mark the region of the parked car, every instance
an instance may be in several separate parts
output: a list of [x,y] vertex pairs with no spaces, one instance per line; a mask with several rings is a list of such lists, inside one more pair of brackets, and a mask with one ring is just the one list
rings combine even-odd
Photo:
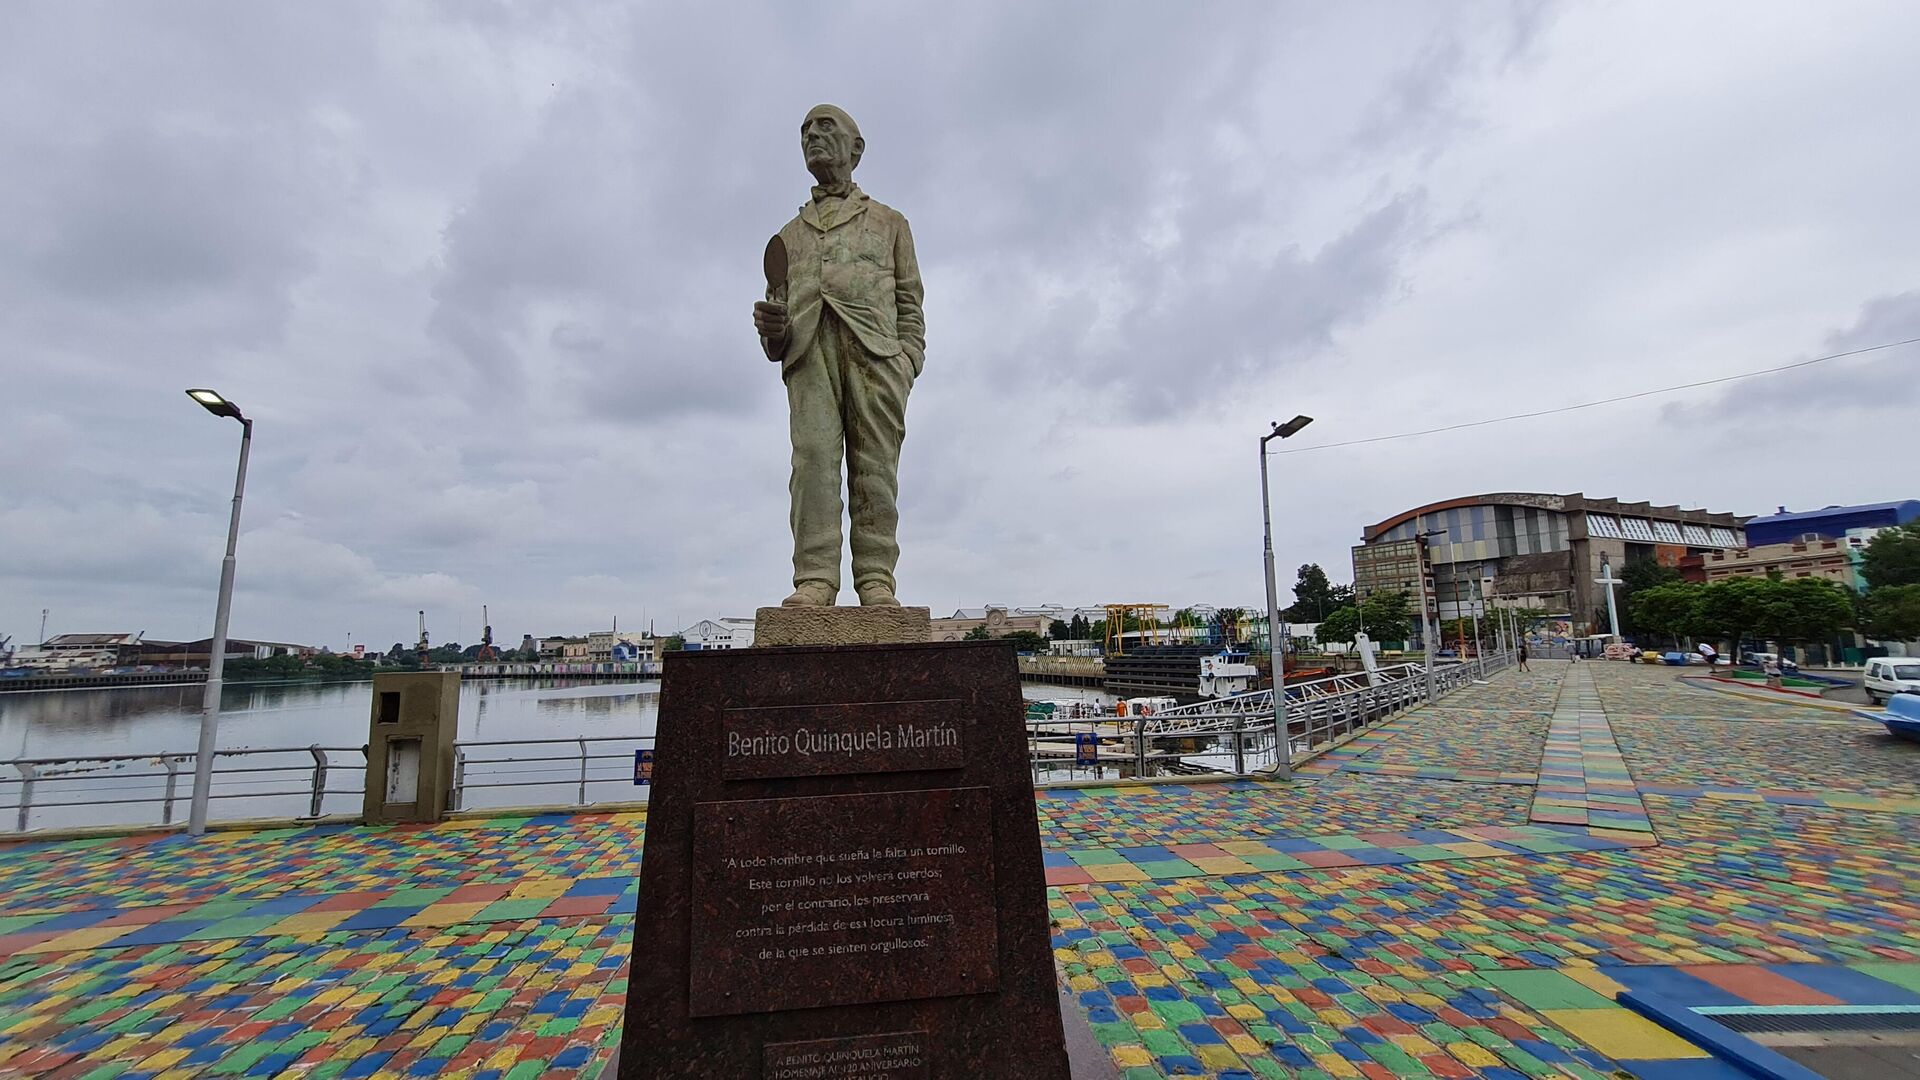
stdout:
[[1779,657],[1775,654],[1763,652],[1749,652],[1742,654],[1742,663],[1760,667],[1764,667],[1767,662],[1778,659],[1784,673],[1798,672],[1798,666],[1796,662],[1790,659]]
[[1863,686],[1869,701],[1875,704],[1883,704],[1894,694],[1907,693],[1920,694],[1920,658],[1903,658],[1885,657],[1870,660],[1865,670]]

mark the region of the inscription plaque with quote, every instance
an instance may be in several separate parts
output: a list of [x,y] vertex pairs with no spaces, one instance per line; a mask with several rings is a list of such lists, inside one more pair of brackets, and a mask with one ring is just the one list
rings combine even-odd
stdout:
[[664,675],[619,1075],[624,1078],[714,1077],[804,1080],[932,1080],[1008,1076],[1063,1080],[1068,1077],[1017,668],[1011,646],[1002,641],[925,644],[775,648],[673,654]]

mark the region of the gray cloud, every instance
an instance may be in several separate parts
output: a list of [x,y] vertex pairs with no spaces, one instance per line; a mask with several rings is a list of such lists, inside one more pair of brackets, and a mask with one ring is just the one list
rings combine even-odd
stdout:
[[[81,3],[20,6],[0,47],[0,417],[11,466],[0,470],[0,634],[20,632],[52,606],[55,628],[205,632],[238,432],[185,402],[186,385],[217,385],[257,417],[235,630],[285,639],[407,640],[423,606],[442,640],[471,640],[486,602],[500,635],[740,614],[784,592],[786,435],[780,383],[748,328],[762,244],[808,195],[795,130],[808,105],[835,100],[857,115],[870,142],[859,182],[912,220],[928,285],[929,365],[914,393],[903,471],[904,594],[933,605],[1138,598],[1251,604],[1260,593],[1253,438],[1271,417],[1306,411],[1330,441],[1777,363],[1911,330],[1920,227],[1904,209],[1916,152],[1885,135],[1888,105],[1920,90],[1903,52],[1920,16],[1895,7],[1832,23],[1797,7],[1610,8],[1493,2],[1451,7],[1218,4],[1173,15],[1157,5],[785,8],[676,12],[602,3],[287,7],[205,2],[151,10]],[[1904,496],[1810,459],[1756,471],[1736,464],[1787,439],[1888,441],[1912,393],[1902,353],[1685,399],[1283,461],[1274,478],[1281,561],[1341,567],[1362,522],[1465,489],[1585,490],[1738,509]]]

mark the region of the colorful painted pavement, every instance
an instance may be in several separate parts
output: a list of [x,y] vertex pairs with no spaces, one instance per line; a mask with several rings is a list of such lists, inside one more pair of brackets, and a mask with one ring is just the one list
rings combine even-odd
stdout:
[[1531,814],[1534,821],[1576,825],[1590,825],[1637,832],[1652,831],[1647,814],[1613,736],[1590,674],[1593,664],[1571,666],[1562,686],[1540,765],[1539,779]]
[[1524,821],[1528,795],[1518,790],[1412,780],[1379,782],[1368,778],[1335,776],[1308,783],[1197,784],[1172,786],[1041,791],[1038,806],[1043,841],[1050,847],[1064,850],[1089,847],[1195,843],[1284,835],[1289,836],[1471,826],[1491,821]]
[[[1539,662],[1405,715],[1312,764],[1297,781],[1041,792],[1039,801],[1058,969],[1103,1048],[1124,1077],[1609,1077],[1685,1080],[1739,1076],[1701,1020],[1721,990],[1756,1005],[1805,991],[1851,1002],[1860,977],[1911,990],[1920,982],[1920,844],[1910,827],[1913,759],[1817,712],[1690,690],[1656,667]],[[407,829],[325,829],[0,846],[0,1076],[175,1078],[219,1076],[550,1078],[594,1076],[618,1032],[643,819],[636,816],[542,815]],[[1629,792],[1651,832],[1590,825]],[[1675,1016],[1640,1010],[1633,993],[1655,986],[1711,992],[1665,995]],[[1589,824],[1528,819],[1540,808],[1567,809],[1576,780]],[[1536,730],[1540,751],[1529,763],[1514,750]],[[1834,754],[1798,737],[1841,735]],[[1447,772],[1430,781],[1392,772]]]

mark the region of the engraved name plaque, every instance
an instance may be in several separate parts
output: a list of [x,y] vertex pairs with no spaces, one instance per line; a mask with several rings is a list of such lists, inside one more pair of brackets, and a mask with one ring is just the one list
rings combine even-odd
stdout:
[[764,1080],[927,1080],[929,1075],[926,1064],[927,1033],[922,1030],[875,1035],[769,1044],[765,1048]]
[[693,869],[692,1014],[702,1016],[981,993],[997,989],[997,949],[988,789],[971,788],[698,804],[694,809],[694,844],[705,856]]
[[965,764],[965,732],[968,725],[956,716],[958,702],[949,699],[887,703],[859,703],[727,710],[724,720],[723,776],[728,780],[956,769]]

